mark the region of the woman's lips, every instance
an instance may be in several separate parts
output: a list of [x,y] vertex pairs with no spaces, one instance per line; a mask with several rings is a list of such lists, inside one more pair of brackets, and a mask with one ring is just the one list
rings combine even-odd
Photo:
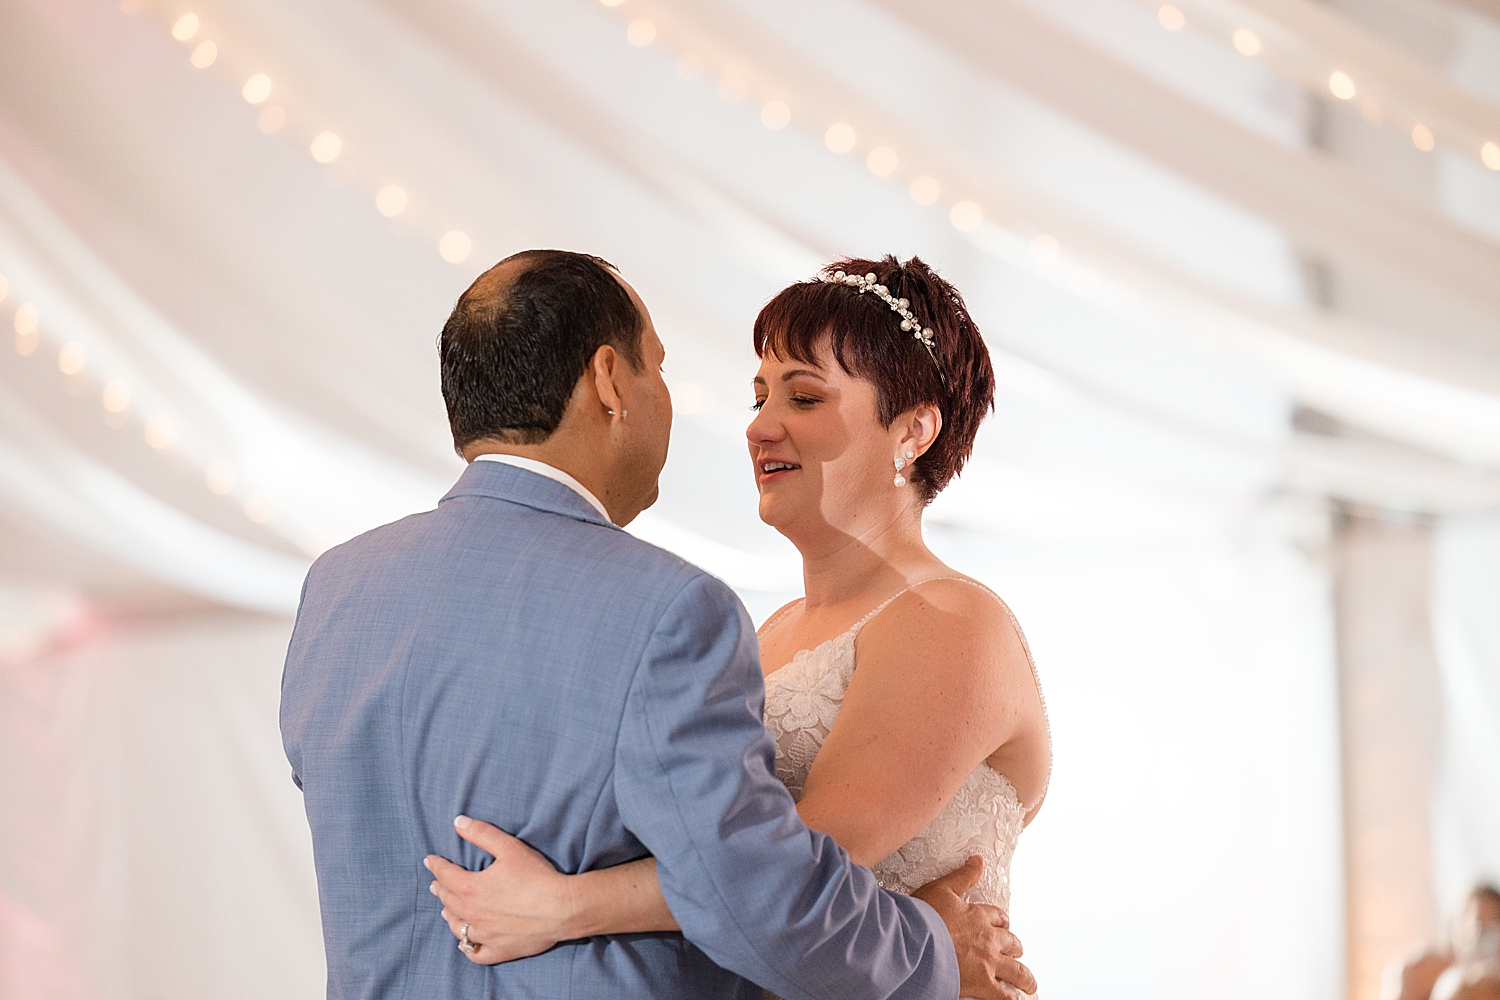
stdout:
[[778,466],[770,470],[766,469],[767,462],[760,462],[756,464],[757,478],[758,483],[766,483],[775,480],[793,472],[800,470],[800,466],[791,463],[777,462],[768,463]]

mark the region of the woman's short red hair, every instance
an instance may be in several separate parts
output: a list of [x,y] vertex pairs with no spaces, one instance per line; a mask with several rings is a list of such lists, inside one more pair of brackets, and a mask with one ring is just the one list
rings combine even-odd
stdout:
[[890,254],[879,261],[845,258],[830,262],[821,273],[874,274],[894,297],[908,299],[915,319],[933,332],[933,357],[910,332],[900,330],[901,317],[875,294],[861,294],[849,286],[815,280],[796,283],[780,291],[761,311],[754,324],[753,345],[758,356],[773,355],[815,365],[820,347],[826,346],[842,370],[875,386],[878,418],[888,428],[898,416],[923,403],[937,404],[944,421],[939,437],[905,474],[927,504],[957,475],[970,456],[977,430],[994,403],[994,376],[988,350],[958,290],[916,256],[903,265]]

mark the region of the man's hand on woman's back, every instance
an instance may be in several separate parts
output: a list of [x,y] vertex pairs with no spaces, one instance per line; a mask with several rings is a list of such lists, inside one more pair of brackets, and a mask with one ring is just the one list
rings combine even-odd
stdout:
[[1035,994],[1038,984],[1028,968],[1019,961],[1023,951],[1020,941],[1008,930],[1008,918],[1004,911],[994,906],[969,902],[962,897],[978,880],[983,870],[983,860],[975,855],[953,872],[931,882],[914,892],[913,896],[933,907],[949,929],[959,961],[961,997],[979,1000],[1013,1000],[1017,993],[1028,995]]

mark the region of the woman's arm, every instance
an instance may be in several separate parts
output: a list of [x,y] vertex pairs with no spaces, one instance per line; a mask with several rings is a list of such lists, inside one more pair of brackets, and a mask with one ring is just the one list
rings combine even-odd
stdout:
[[[833,727],[814,759],[798,808],[808,826],[832,835],[857,863],[874,865],[920,833],[964,784],[979,764],[1041,721],[1041,704],[1024,644],[1003,607],[988,592],[965,582],[937,579],[902,596],[866,625],[858,637],[857,666]],[[1047,761],[1026,759],[1026,773],[1006,773],[1025,802],[1032,801],[1045,785]]]
[[[455,937],[462,940],[465,923],[475,950],[467,956],[477,964],[495,964],[543,952],[560,941],[595,935],[679,930],[661,894],[654,857],[570,876],[557,872],[545,857],[514,837],[485,822],[460,817],[454,822],[460,836],[494,856],[495,861],[482,872],[471,872],[432,854],[423,862],[437,879],[430,888],[444,902],[443,916]],[[963,995],[992,997],[1034,994],[1037,984],[1029,969],[1019,962],[1023,949],[1002,917],[985,937],[964,937],[969,947],[958,954]],[[932,906],[950,928],[988,917],[963,912],[987,908],[965,902],[962,895],[977,882],[983,868],[982,859],[975,857],[956,871],[927,884],[912,894]]]
[[459,817],[454,824],[460,836],[494,857],[494,862],[482,871],[472,872],[433,854],[423,862],[435,878],[430,890],[444,903],[443,916],[457,938],[466,922],[470,925],[469,939],[480,947],[468,957],[481,964],[493,964],[540,953],[561,941],[606,934],[679,930],[661,892],[654,857],[570,876],[556,871],[547,858],[513,836],[483,821]]

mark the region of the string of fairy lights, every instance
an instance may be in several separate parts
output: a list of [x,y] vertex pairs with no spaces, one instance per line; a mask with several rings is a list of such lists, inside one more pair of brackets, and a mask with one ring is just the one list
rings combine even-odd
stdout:
[[[974,198],[943,199],[949,185],[931,172],[901,173],[902,155],[889,144],[862,144],[857,124],[841,120],[818,126],[792,111],[786,88],[760,78],[741,61],[715,58],[686,45],[677,47],[677,73],[686,80],[711,82],[726,102],[758,99],[760,124],[774,133],[793,125],[821,130],[823,144],[833,156],[862,155],[867,170],[877,178],[905,184],[907,194],[916,206],[944,212],[954,230],[977,237],[987,221],[985,209]],[[147,0],[122,0],[121,11],[132,16],[158,16],[172,39],[186,48],[190,66],[223,77],[255,111],[257,128],[267,136],[301,136],[313,161],[326,166],[347,158],[346,142],[337,132],[308,121],[293,121],[284,101],[276,101],[278,86],[265,71],[231,79],[229,61],[197,12],[147,11]],[[182,436],[171,416],[136,412],[131,387],[124,379],[93,370],[84,347],[74,340],[57,345],[57,366],[72,394],[82,395],[79,386],[88,381],[95,387],[106,425],[119,430],[138,420],[144,442],[160,455],[179,454]],[[312,538],[306,530],[279,521],[275,500],[246,482],[231,459],[219,457],[198,462],[206,489],[237,502],[249,522],[274,527],[312,556],[326,546],[326,538]],[[442,259],[458,266],[470,257],[475,243],[468,233],[428,218],[412,219],[410,194],[399,184],[367,175],[363,178],[376,211],[388,219],[405,218],[408,233],[431,242]],[[1460,143],[1424,122],[1388,109],[1362,89],[1350,73],[1335,67],[1326,69],[1326,86],[1333,99],[1355,102],[1368,123],[1403,128],[1417,149],[1430,153],[1441,141],[1457,147]],[[1079,261],[1068,262],[1059,239],[1042,231],[1026,235],[1004,231],[1021,242],[1032,261],[1044,267],[1072,263],[1072,290],[1087,296],[1098,289],[1097,275]],[[22,300],[11,315],[16,353],[27,358],[39,353],[47,329],[36,303]],[[1205,16],[1193,28],[1227,32],[1227,41],[1242,57],[1266,59],[1272,50],[1252,27],[1220,24]],[[626,40],[642,50],[665,41],[652,18],[631,15],[635,0],[599,0],[624,16]],[[1172,3],[1156,7],[1157,20],[1164,30],[1175,32],[1190,27],[1188,14]],[[1488,138],[1474,151],[1485,167],[1500,172],[1500,142]],[[1307,76],[1307,65],[1288,59],[1266,61],[1276,71]],[[682,393],[685,404],[702,395],[701,387],[685,382]],[[0,308],[12,299],[10,282],[0,274]]]
[[[157,454],[196,469],[208,492],[237,503],[246,520],[278,532],[310,556],[316,556],[334,540],[328,533],[303,526],[282,515],[272,494],[248,481],[242,469],[226,455],[231,451],[196,427],[186,428],[166,412],[142,413],[127,380],[103,371],[81,342],[54,336],[37,303],[13,294],[10,279],[0,273],[0,310],[15,304],[11,320],[15,353],[22,358],[39,357],[45,342],[57,349],[56,364],[65,391],[74,397],[97,396],[105,425],[117,431],[138,423],[143,442]],[[170,37],[187,48],[189,65],[207,72],[226,63],[220,41],[206,36],[204,18],[190,10],[164,20]],[[288,134],[289,115],[285,107],[271,100],[277,87],[267,73],[257,72],[237,84],[240,95],[256,112],[256,125],[264,135]],[[330,129],[309,129],[308,153],[316,163],[329,166],[346,154],[344,139]],[[434,240],[439,255],[450,264],[462,264],[472,253],[473,239],[461,229],[441,227]],[[392,220],[407,213],[410,200],[405,189],[394,183],[383,183],[373,190],[373,205],[381,215]],[[151,14],[143,0],[122,0],[121,12],[136,17]],[[419,225],[417,233],[433,228]]]
[[233,461],[219,456],[229,451],[196,428],[189,436],[181,429],[180,422],[165,412],[144,413],[138,406],[129,381],[103,373],[98,363],[91,361],[88,350],[77,339],[56,343],[37,303],[22,297],[7,276],[0,272],[0,315],[9,310],[15,354],[24,359],[40,359],[45,341],[55,341],[57,371],[62,377],[61,386],[70,397],[97,397],[106,427],[119,431],[137,422],[144,444],[162,457],[176,460],[181,468],[196,469],[210,493],[237,501],[244,516],[253,524],[269,526],[311,555],[323,542],[291,524],[278,523],[276,504],[268,494],[243,481],[239,470]]
[[[760,121],[769,130],[778,131],[793,123],[792,109],[781,92],[786,89],[769,82],[761,83],[741,66],[728,61],[723,65],[712,65],[704,54],[682,48],[677,61],[677,73],[686,80],[708,80],[715,83],[719,96],[728,102],[735,103],[756,95],[763,99],[759,114]],[[867,168],[877,178],[896,180],[902,157],[889,145],[877,144],[860,150],[859,131],[848,121],[834,121],[823,128],[823,141],[828,151],[841,156],[862,150]],[[908,194],[913,202],[925,208],[941,207],[944,184],[930,173],[917,173],[906,178]],[[950,222],[959,232],[970,233],[980,229],[986,214],[976,201],[964,197],[946,205]],[[647,17],[629,17],[626,26],[626,36],[631,45],[641,48],[653,46],[661,35],[655,22]],[[627,0],[599,0],[605,6],[629,14]]]
[[[62,340],[45,322],[37,302],[20,299],[11,317],[15,353],[24,359],[39,356],[45,341],[51,341],[57,350],[56,365],[65,391],[76,398],[96,394],[106,426],[117,431],[138,423],[143,442],[158,455],[174,461],[178,468],[201,476],[205,488],[213,494],[235,502],[248,522],[265,526],[298,546],[306,554],[313,557],[327,547],[328,538],[280,515],[273,496],[248,481],[234,461],[225,456],[232,451],[199,427],[185,427],[166,412],[144,412],[137,404],[129,381],[104,371],[79,340]],[[192,43],[188,61],[195,69],[208,69],[220,59],[219,45],[213,40],[197,38],[201,24],[197,15],[189,11],[171,23],[170,34],[177,42]],[[259,73],[244,83],[242,94],[252,104],[261,104],[270,95],[271,81]],[[313,157],[325,163],[337,156],[339,138],[329,133],[314,140]],[[262,131],[275,132],[286,120],[279,108],[267,107],[258,119]],[[12,289],[9,279],[0,273],[0,309],[6,308]],[[132,16],[142,12],[140,0],[122,0],[121,11]]]
[[[989,220],[986,210],[972,197],[943,202],[945,183],[929,172],[900,175],[901,155],[888,144],[860,146],[860,131],[848,121],[833,121],[823,129],[823,143],[834,155],[863,154],[868,172],[883,179],[904,181],[911,200],[921,207],[945,210],[951,226],[994,251],[997,243],[1018,241],[1026,247],[1026,255],[1047,279],[1082,297],[1093,298],[1102,286],[1100,275],[1080,259],[1065,252],[1062,242],[1027,218],[1010,218],[1003,226]],[[1489,137],[1475,143],[1461,136],[1450,135],[1394,104],[1389,109],[1371,94],[1363,94],[1351,73],[1337,67],[1317,66],[1317,57],[1273,48],[1254,29],[1219,18],[1215,21],[1206,14],[1190,24],[1195,30],[1220,34],[1241,57],[1262,59],[1273,71],[1301,86],[1323,87],[1337,101],[1354,101],[1368,124],[1405,129],[1415,149],[1430,153],[1441,143],[1474,156],[1491,171],[1500,171],[1500,141]],[[627,40],[639,49],[665,43],[677,53],[677,74],[688,80],[704,79],[716,83],[719,96],[732,104],[753,97],[760,99],[760,122],[774,132],[795,122],[786,87],[772,80],[757,80],[742,58],[718,56],[715,60],[665,30],[648,16],[634,16],[640,0],[599,0],[625,18]],[[1174,3],[1156,6],[1157,20],[1163,29],[1174,33],[1190,27],[1189,17]],[[794,118],[803,127],[818,128],[806,112]],[[1016,264],[1014,252],[1000,255]]]
[[1271,45],[1250,27],[1222,16],[1217,8],[1205,7],[1191,18],[1180,6],[1168,3],[1156,7],[1157,20],[1163,29],[1173,33],[1190,29],[1224,40],[1243,57],[1262,60],[1272,71],[1298,85],[1324,90],[1336,100],[1356,104],[1363,119],[1372,126],[1393,128],[1405,133],[1418,151],[1431,154],[1441,143],[1466,156],[1473,156],[1489,170],[1500,172],[1500,136],[1475,138],[1469,135],[1447,134],[1421,115],[1404,109],[1397,100],[1380,101],[1375,93],[1369,93],[1348,69],[1320,62],[1318,57]]

